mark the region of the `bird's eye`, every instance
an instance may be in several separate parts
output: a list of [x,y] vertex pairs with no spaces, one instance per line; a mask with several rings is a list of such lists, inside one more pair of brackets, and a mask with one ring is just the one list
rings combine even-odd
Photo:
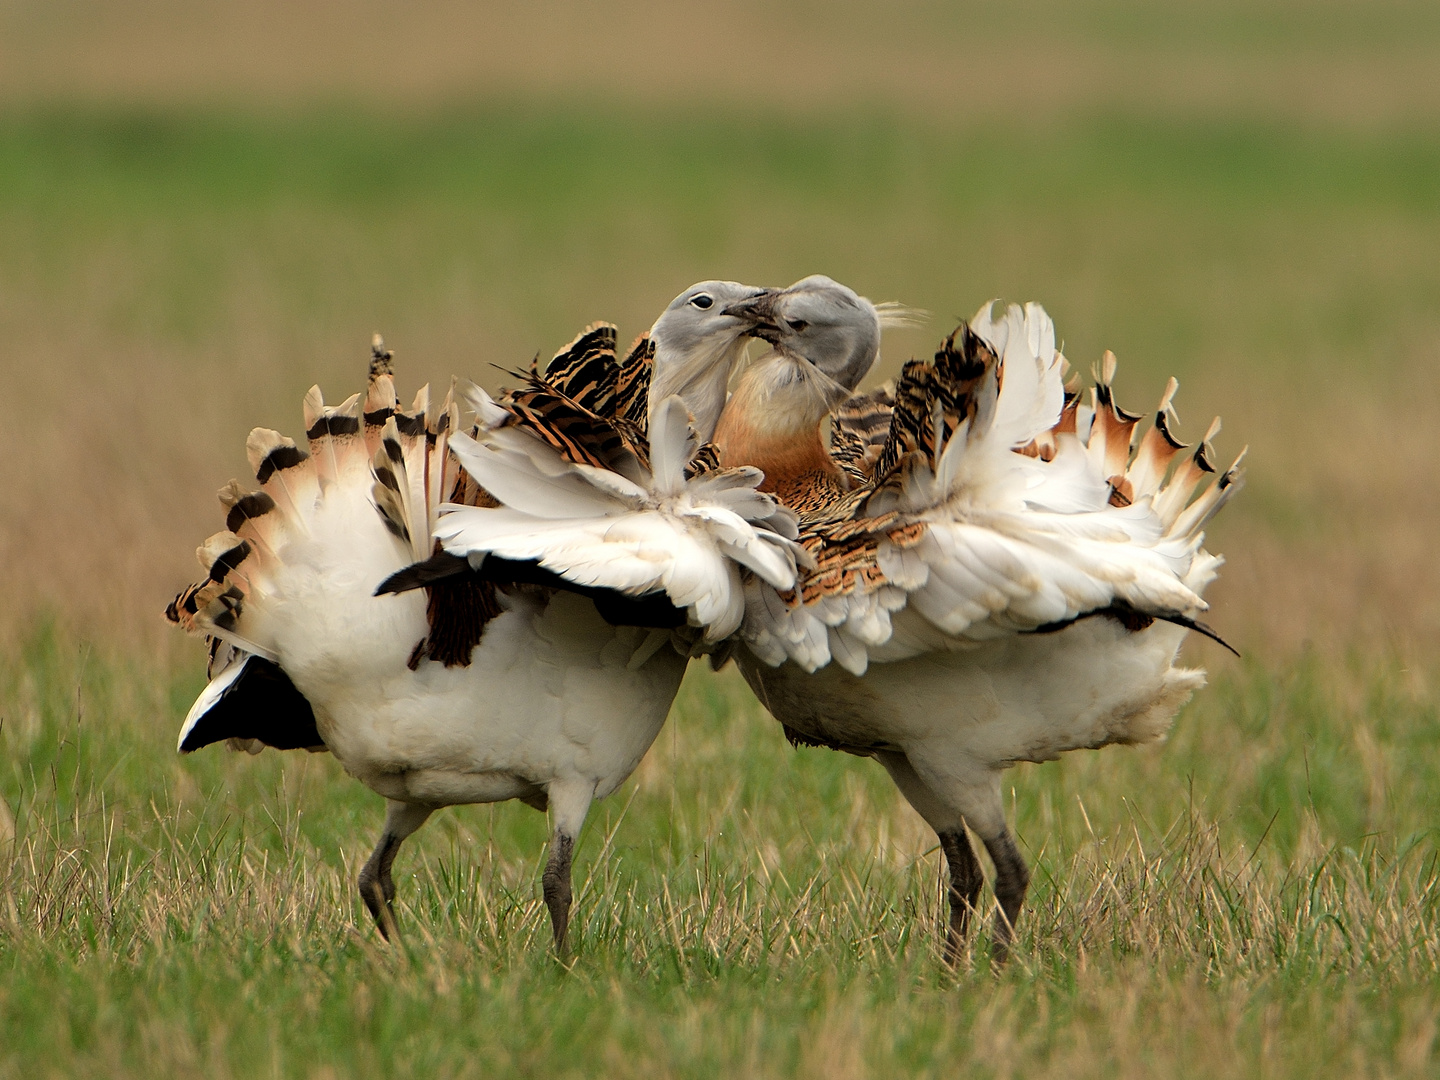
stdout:
[[712,297],[707,294],[702,293],[696,295],[689,301],[690,305],[702,310],[710,309],[714,302]]
[[804,331],[808,326],[808,322],[801,320],[785,320],[786,325],[792,332],[799,333]]

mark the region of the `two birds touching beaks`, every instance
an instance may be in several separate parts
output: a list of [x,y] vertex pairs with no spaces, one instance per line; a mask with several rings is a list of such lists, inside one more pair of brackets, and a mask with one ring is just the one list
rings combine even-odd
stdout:
[[[624,783],[659,733],[691,657],[731,660],[791,741],[875,758],[938,836],[950,875],[947,959],[959,956],[984,884],[972,832],[995,864],[993,955],[1007,955],[1030,875],[1003,813],[999,777],[1015,761],[1048,761],[1069,750],[1157,740],[1205,676],[1174,664],[1185,631],[1196,628],[1220,560],[1202,548],[1204,526],[1239,487],[1239,462],[1217,473],[1209,435],[1191,452],[1176,438],[1172,380],[1147,431],[1114,401],[1114,358],[1107,353],[1084,400],[1042,308],[987,305],[943,340],[933,359],[909,361],[893,385],[856,392],[878,359],[883,328],[917,318],[899,305],[878,305],[819,275],[778,290],[711,280],[685,289],[622,355],[614,326],[594,323],[518,387],[493,398],[477,387],[400,406],[389,356],[377,343],[367,391],[328,407],[316,388],[305,398],[306,445],[258,428],[247,443],[259,490],[225,487],[226,528],[198,550],[207,577],[175,599],[168,617],[210,641],[210,682],[184,722],[181,751],[228,739],[234,747],[326,750],[389,803],[382,837],[358,878],[362,899],[386,937],[395,932],[393,862],[400,844],[441,806],[519,799],[551,814],[552,842],[542,884],[557,949],[564,950],[571,909],[570,861],[591,803]],[[748,360],[752,339],[770,347]]]

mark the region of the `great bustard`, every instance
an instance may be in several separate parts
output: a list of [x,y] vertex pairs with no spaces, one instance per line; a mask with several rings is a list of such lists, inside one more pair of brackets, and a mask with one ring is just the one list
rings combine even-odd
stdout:
[[[995,953],[1004,958],[1028,884],[1028,871],[1002,813],[1000,775],[1017,760],[1047,761],[1068,750],[1157,740],[1204,674],[1174,665],[1185,630],[1211,631],[1195,620],[1221,560],[1201,550],[1203,526],[1238,488],[1239,461],[1210,485],[1213,427],[1193,454],[1180,461],[1169,384],[1152,427],[1134,449],[1137,417],[1117,408],[1113,398],[1114,358],[1106,354],[1089,407],[1064,386],[1066,367],[1043,309],[1010,307],[997,322],[989,305],[947,339],[932,362],[910,362],[893,391],[845,399],[877,357],[882,316],[873,304],[827,278],[816,277],[743,303],[775,350],[745,369],[715,432],[723,465],[762,467],[763,484],[796,511],[810,564],[793,591],[752,574],[736,658],[744,676],[793,741],[876,757],[940,839],[951,877],[947,957],[956,956],[984,881],[965,826],[981,837],[996,867]],[[500,537],[441,523],[437,532],[455,554],[497,553],[536,558],[558,575],[586,582],[606,560],[604,527],[567,522],[565,539],[551,542],[533,514],[518,509],[512,530]],[[652,588],[676,561],[662,550],[633,587]],[[820,424],[835,410],[831,449],[820,440]],[[591,542],[574,548],[567,536],[578,530]],[[736,620],[709,625],[712,640]]]
[[816,561],[792,593],[752,581],[739,669],[792,740],[875,757],[938,836],[952,877],[946,955],[955,958],[984,879],[964,827],[978,834],[996,866],[995,954],[1004,959],[1030,876],[1005,821],[1000,774],[1016,761],[1047,761],[1068,750],[1155,741],[1204,679],[1203,672],[1174,666],[1185,629],[1209,630],[1195,620],[1221,560],[1201,549],[1204,525],[1239,487],[1239,459],[1208,488],[1217,420],[1193,454],[1178,461],[1170,380],[1152,426],[1134,448],[1137,421],[1113,401],[1114,356],[1102,360],[1089,407],[1065,387],[1066,363],[1056,348],[1053,325],[1039,305],[1011,306],[996,320],[989,304],[947,338],[932,362],[909,362],[893,390],[853,398],[835,419],[830,452],[819,439],[820,421],[876,358],[877,317],[869,302],[827,278],[811,278],[753,301],[775,350],[746,369],[718,425],[722,464],[762,467],[769,489],[800,514],[802,542]]
[[[220,492],[228,526],[196,552],[208,576],[167,608],[171,620],[210,639],[210,682],[187,716],[178,744],[183,753],[222,739],[258,753],[262,746],[331,750],[347,771],[389,800],[383,835],[358,877],[362,898],[386,937],[394,929],[392,863],[400,844],[440,806],[519,799],[552,814],[552,846],[542,884],[557,947],[563,949],[571,904],[570,867],[573,847],[592,800],[609,794],[630,775],[659,732],[683,676],[691,640],[671,648],[674,604],[738,624],[744,601],[734,557],[760,567],[776,586],[794,585],[794,518],[755,489],[757,471],[718,469],[708,426],[692,433],[689,414],[712,427],[753,316],[731,310],[759,289],[711,281],[683,292],[623,360],[616,360],[614,327],[593,325],[501,405],[475,390],[478,442],[458,431],[459,410],[450,396],[436,408],[423,389],[409,412],[398,409],[389,356],[377,342],[368,391],[328,408],[316,387],[304,399],[308,452],[274,431],[256,429],[246,444],[260,490],[248,492],[234,481]],[[429,558],[443,500],[473,503],[446,519],[494,529],[511,513],[461,472],[452,451],[488,467],[483,483],[511,497],[518,469],[529,496],[552,520],[579,507],[592,514],[612,496],[651,509],[684,503],[685,515],[673,522],[684,574],[658,584],[660,604],[646,589],[588,588],[561,581],[527,553],[431,584],[428,594],[375,595],[378,586]],[[651,381],[674,392],[649,407]]]

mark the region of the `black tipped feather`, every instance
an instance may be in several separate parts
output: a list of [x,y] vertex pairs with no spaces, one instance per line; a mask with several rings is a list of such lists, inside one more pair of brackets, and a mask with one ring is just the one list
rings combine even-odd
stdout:
[[414,564],[390,576],[377,587],[374,595],[396,594],[428,586],[436,582],[471,572],[470,564],[466,558],[453,555],[442,550],[423,561]]
[[247,521],[252,521],[264,516],[275,508],[275,501],[262,490],[245,495],[237,500],[227,513],[226,526],[229,531],[236,532]]
[[214,582],[224,581],[227,575],[242,563],[251,552],[252,548],[248,541],[242,540],[240,544],[226,551],[216,558],[209,569],[209,579]]
[[411,416],[397,411],[394,416],[399,434],[409,437],[418,437],[426,433],[425,419],[423,413]]
[[1207,624],[1183,615],[1157,615],[1156,618],[1196,632],[1212,640],[1226,649],[1238,658],[1243,658],[1241,654],[1212,628]]
[[1198,633],[1218,643],[1238,658],[1242,655],[1207,624],[1179,613],[1150,613],[1144,612],[1123,601],[1116,601],[1105,607],[1082,613],[1074,618],[1045,624],[1035,628],[1032,633],[1042,634],[1060,631],[1084,619],[1099,616],[1113,618],[1133,633],[1144,630],[1156,620],[1167,622]]
[[195,724],[187,734],[180,750],[185,754],[209,744],[231,738],[257,739],[267,745],[281,750],[324,747],[311,705],[279,666],[258,656],[249,656],[241,674],[219,699]]
[[360,418],[353,416],[337,414],[320,417],[307,432],[307,438],[313,441],[326,436],[337,437],[357,434],[360,429]]
[[275,472],[295,467],[308,458],[310,454],[293,445],[280,445],[270,452],[261,463],[256,472],[256,480],[262,485],[268,482]]

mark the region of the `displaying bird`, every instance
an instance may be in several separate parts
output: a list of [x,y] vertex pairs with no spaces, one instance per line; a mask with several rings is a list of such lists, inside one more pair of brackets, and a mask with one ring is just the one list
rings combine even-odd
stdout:
[[[197,551],[207,579],[184,591],[166,610],[171,621],[210,639],[210,682],[189,712],[178,740],[183,753],[222,739],[254,753],[267,746],[331,751],[349,773],[388,799],[383,835],[358,877],[361,896],[385,937],[394,931],[392,864],[401,843],[440,806],[519,799],[552,815],[552,845],[542,884],[557,949],[564,949],[571,904],[570,861],[588,807],[627,779],[659,732],[684,673],[690,639],[672,649],[672,629],[693,617],[737,624],[745,604],[735,559],[759,567],[776,587],[794,586],[794,518],[755,489],[757,470],[720,468],[690,427],[692,413],[706,436],[724,398],[725,378],[755,320],[731,308],[761,290],[718,281],[682,293],[623,360],[616,359],[614,327],[592,325],[522,388],[496,402],[477,389],[464,396],[478,413],[474,439],[458,431],[460,410],[451,395],[437,406],[423,389],[408,412],[398,408],[390,359],[377,337],[367,391],[331,408],[314,387],[304,399],[308,449],[275,432],[257,428],[246,443],[259,491],[232,483],[220,492],[227,525]],[[634,576],[596,574],[593,588],[562,580],[525,552],[420,574],[441,520],[502,534],[515,512],[498,508],[496,494],[528,503],[554,525],[570,512],[603,513],[616,504],[682,508],[673,539],[678,572],[652,589],[632,587]],[[635,541],[638,558],[664,533],[653,530]],[[650,381],[673,391],[651,408]],[[480,463],[481,485],[459,467]],[[448,518],[439,517],[447,496],[459,505]],[[387,580],[398,595],[374,595]]]
[[[1030,875],[1004,817],[999,777],[1015,761],[1048,761],[1069,750],[1157,740],[1205,676],[1174,664],[1186,629],[1215,636],[1198,618],[1220,560],[1201,549],[1204,525],[1239,488],[1239,460],[1210,484],[1216,422],[1191,456],[1174,436],[1173,379],[1162,397],[1154,425],[1135,446],[1138,416],[1121,411],[1113,399],[1114,357],[1106,353],[1088,407],[1065,383],[1067,367],[1043,308],[1012,306],[997,320],[989,304],[947,338],[932,362],[909,362],[893,390],[850,396],[877,357],[882,324],[905,313],[873,304],[829,278],[818,276],[738,302],[774,350],[745,368],[716,425],[721,464],[762,468],[758,490],[771,492],[800,516],[800,540],[810,557],[794,590],[780,586],[753,564],[739,626],[734,611],[688,609],[712,648],[743,641],[735,656],[744,677],[794,742],[875,757],[938,835],[951,876],[946,957],[957,957],[984,880],[966,826],[981,838],[995,866],[994,955],[1005,959]],[[473,511],[456,511],[436,528],[448,551],[533,559],[564,579],[642,591],[657,587],[684,562],[679,548],[651,544],[643,561],[621,556],[674,510],[625,494],[613,473],[590,467],[582,480],[615,491],[588,522],[577,516],[551,527],[525,484],[496,494],[517,504],[502,530],[469,529]],[[825,447],[820,425],[835,413],[833,445]]]
[[1202,550],[1203,527],[1239,487],[1239,459],[1211,485],[1215,422],[1196,450],[1180,461],[1170,380],[1151,427],[1135,447],[1138,416],[1119,409],[1113,397],[1114,356],[1105,354],[1088,407],[1066,383],[1051,321],[1038,305],[1010,306],[997,320],[988,304],[947,338],[931,362],[910,361],[894,388],[852,399],[838,411],[831,451],[820,440],[820,423],[876,360],[880,324],[875,307],[835,281],[817,276],[750,302],[774,350],[745,370],[716,428],[722,464],[759,466],[764,484],[800,515],[800,539],[815,561],[792,592],[752,580],[737,663],[748,683],[796,744],[825,746],[876,758],[939,838],[950,873],[947,957],[957,956],[984,881],[965,826],[979,835],[995,866],[994,954],[1003,961],[1028,886],[1029,872],[1004,818],[1001,773],[1017,761],[1047,761],[1069,750],[1158,740],[1205,675],[1174,664],[1186,629],[1214,634],[1197,620],[1221,560]]

